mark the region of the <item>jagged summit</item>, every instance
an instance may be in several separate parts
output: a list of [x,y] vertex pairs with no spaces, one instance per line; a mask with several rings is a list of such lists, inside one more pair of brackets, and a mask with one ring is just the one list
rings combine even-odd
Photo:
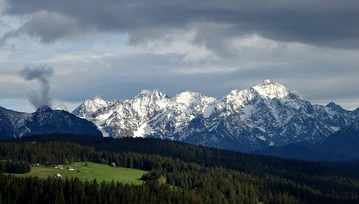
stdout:
[[273,82],[269,79],[267,79],[265,80],[261,83],[269,85],[270,84],[274,84],[274,82]]
[[327,104],[326,107],[333,108],[339,108],[340,107],[341,109],[341,106],[333,102],[331,102]]
[[248,88],[250,89],[241,90],[235,89],[237,90],[232,90],[229,94],[224,97],[223,102],[232,104],[235,106],[247,105],[249,103],[259,96],[259,93],[253,88]]
[[109,105],[109,102],[106,101],[99,96],[96,96],[92,99],[88,99],[85,101],[78,107],[73,111],[73,114],[80,116],[78,117],[84,118],[88,117],[94,113],[101,108],[105,107]]
[[196,100],[200,100],[200,98],[205,97],[207,97],[202,94],[197,92],[193,92],[188,90],[184,92],[182,92],[178,94],[173,97],[174,99],[175,97],[176,101],[181,102],[186,102]]
[[152,91],[150,90],[145,89],[143,90],[135,96],[135,98],[139,98],[144,96],[156,99],[167,98],[169,97],[165,94],[156,89]]
[[344,110],[341,106],[333,102],[331,102],[327,104],[326,107],[333,109],[340,110]]
[[101,97],[97,95],[97,97],[96,95],[93,99],[89,99],[85,100],[83,104],[84,104],[88,107],[92,107],[97,108],[104,106],[108,105],[107,104],[106,100],[102,99]]
[[107,102],[103,99],[98,95],[97,95],[91,100],[86,100],[90,102],[91,101],[93,103],[101,104],[105,104]]
[[284,98],[290,94],[291,92],[291,91],[281,84],[276,82],[272,82],[271,80],[267,79],[266,80],[259,84],[253,87],[262,97],[266,97],[271,99],[276,98],[281,99],[279,98]]
[[52,110],[49,106],[43,105],[36,110],[36,112],[30,113],[17,112],[15,111],[0,108],[0,139],[6,139],[26,136],[40,134],[62,133],[71,134],[76,134],[98,136],[102,136],[101,132],[97,128],[92,122],[85,120],[74,115],[66,111]]
[[149,96],[154,95],[163,94],[157,90],[153,90],[153,91],[145,89],[144,89],[142,90],[141,90],[139,94],[141,95],[145,95]]
[[313,143],[321,140],[336,131],[353,123],[359,116],[359,111],[342,111],[332,104],[327,107],[319,105],[312,105],[309,101],[305,101],[281,84],[268,79],[255,86],[244,90],[234,90],[220,99],[207,96],[197,92],[185,91],[171,97],[156,90],[143,90],[133,98],[122,101],[113,102],[104,100],[87,100],[72,113],[78,116],[87,119],[95,123],[104,136],[117,137],[151,137],[174,140],[220,148],[244,151],[250,151],[271,146],[279,146],[302,141]]
[[222,99],[223,101],[230,102],[236,105],[237,106],[250,104],[254,100],[258,100],[256,99],[262,98],[267,99],[265,98],[272,99],[276,98],[279,99],[287,99],[283,102],[287,102],[289,98],[290,99],[296,100],[300,100],[300,97],[295,97],[296,95],[294,94],[288,89],[284,86],[282,84],[271,81],[270,79],[267,79],[255,86],[244,90],[239,90],[237,89],[233,90],[227,95]]
[[51,112],[52,110],[49,106],[45,105],[41,106],[35,111],[38,112]]

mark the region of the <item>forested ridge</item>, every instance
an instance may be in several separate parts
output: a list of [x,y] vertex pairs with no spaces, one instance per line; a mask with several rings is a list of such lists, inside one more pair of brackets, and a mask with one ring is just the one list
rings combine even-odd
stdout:
[[[122,139],[100,138],[71,135],[42,135],[24,138],[14,141],[5,141],[0,143],[0,161],[25,164],[43,163],[52,164],[61,164],[79,161],[89,161],[107,164],[114,162],[119,166],[142,169],[149,172],[141,178],[147,182],[141,186],[125,185],[117,183],[104,183],[100,181],[90,181],[83,183],[76,179],[62,179],[49,178],[45,180],[34,178],[19,178],[11,176],[0,175],[0,202],[7,203],[18,203],[28,199],[30,203],[197,203],[359,203],[359,182],[358,165],[346,163],[321,163],[246,154],[242,153],[196,146],[175,142],[151,139],[127,138]],[[30,200],[30,195],[45,195],[43,196],[32,196]]]

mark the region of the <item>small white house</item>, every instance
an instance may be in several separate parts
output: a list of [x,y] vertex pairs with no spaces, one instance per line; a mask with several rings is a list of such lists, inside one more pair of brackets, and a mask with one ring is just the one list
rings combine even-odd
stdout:
[[56,173],[55,178],[62,178],[61,174],[57,174]]

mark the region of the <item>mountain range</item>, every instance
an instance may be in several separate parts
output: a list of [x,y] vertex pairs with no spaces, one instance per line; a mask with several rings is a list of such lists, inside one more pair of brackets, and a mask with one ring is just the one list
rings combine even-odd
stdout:
[[0,107],[0,139],[9,139],[38,134],[63,133],[78,134],[83,135],[102,136],[102,134],[92,122],[80,118],[68,112],[60,110],[53,110],[47,106],[41,106],[36,112],[32,113],[28,113],[18,112]]
[[358,162],[359,158],[359,123],[355,121],[355,123],[344,128],[334,133],[324,140],[320,142],[312,144],[307,143],[303,142],[290,144],[280,147],[271,147],[260,150],[253,152],[260,154],[288,158],[292,158],[304,160],[321,161],[341,161]]
[[246,152],[268,148],[270,146],[283,146],[294,143],[305,142],[310,144],[321,143],[330,135],[339,130],[354,124],[359,118],[359,109],[352,111],[346,110],[334,103],[330,103],[326,106],[313,104],[303,99],[281,84],[266,80],[259,84],[244,90],[233,90],[222,98],[218,99],[195,92],[186,91],[171,97],[156,90],[152,91],[144,90],[131,99],[122,101],[116,100],[107,101],[97,97],[85,101],[72,112],[77,116],[93,122],[104,136],[117,138],[126,137],[151,137],[185,142],[193,144]]

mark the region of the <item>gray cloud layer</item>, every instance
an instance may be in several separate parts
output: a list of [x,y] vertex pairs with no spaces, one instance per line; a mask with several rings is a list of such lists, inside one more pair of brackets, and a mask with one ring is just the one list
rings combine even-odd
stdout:
[[[341,99],[356,98],[359,94],[359,89],[357,89],[359,71],[356,65],[346,66],[345,69],[338,69],[343,64],[339,64],[332,60],[333,56],[327,55],[328,61],[315,60],[314,58],[304,62],[301,59],[298,63],[290,59],[296,56],[292,56],[287,54],[270,60],[275,61],[280,61],[282,57],[290,60],[290,68],[285,64],[283,65],[264,63],[260,67],[239,69],[226,72],[219,72],[211,73],[209,70],[214,67],[221,69],[221,65],[225,64],[229,67],[238,67],[238,62],[221,60],[208,66],[205,64],[196,66],[200,70],[206,70],[207,72],[190,73],[193,67],[187,67],[172,61],[181,61],[184,55],[176,54],[163,55],[159,54],[145,54],[140,55],[121,57],[116,56],[103,58],[101,64],[94,61],[85,66],[93,69],[85,74],[74,73],[76,80],[65,78],[57,79],[54,83],[63,83],[71,87],[71,93],[66,88],[54,90],[55,95],[66,96],[66,100],[71,100],[80,101],[98,94],[107,99],[126,99],[132,97],[143,89],[157,89],[170,95],[174,95],[183,91],[188,90],[200,92],[209,96],[220,98],[234,89],[245,89],[255,85],[263,80],[268,78],[281,83],[296,92],[306,100],[314,101],[320,99],[326,103],[333,101],[338,103]],[[349,61],[353,59],[341,57],[343,61]],[[95,68],[105,65],[109,65],[100,70]],[[70,67],[72,64],[64,64],[63,67]],[[78,65],[72,65],[74,70]],[[316,53],[311,51],[310,56]],[[355,109],[359,104],[354,104]],[[260,57],[257,61],[261,61]]]
[[327,47],[355,49],[359,48],[359,1],[355,0],[338,1],[334,0],[319,1],[305,0],[299,1],[277,0],[255,0],[251,1],[243,0],[225,0],[221,1],[215,0],[179,1],[169,0],[134,0],[128,1],[106,0],[101,1],[95,0],[31,0],[12,0],[7,2],[8,7],[4,10],[4,14],[15,15],[30,15],[29,20],[18,30],[14,34],[24,33],[40,39],[44,44],[64,38],[71,38],[94,32],[114,32],[129,33],[130,43],[138,43],[150,39],[161,37],[166,33],[175,30],[183,30],[194,29],[198,33],[195,42],[204,44],[210,49],[214,50],[217,54],[230,55],[226,40],[232,37],[250,34],[257,34],[266,38],[286,42],[298,42]]
[[37,80],[39,81],[41,86],[40,89],[39,93],[33,93],[29,95],[29,101],[34,107],[36,109],[43,105],[52,106],[52,100],[50,96],[50,91],[51,87],[48,78],[52,76],[53,72],[54,72],[52,68],[45,65],[41,65],[43,66],[28,66],[24,68],[24,69],[20,71],[20,75],[26,80],[30,81],[33,80]]
[[[108,99],[116,98],[123,99],[132,97],[142,89],[158,89],[172,95],[188,89],[201,92],[210,96],[221,97],[234,88],[243,89],[254,85],[267,78],[277,81],[298,92],[304,99],[326,103],[332,101],[337,102],[345,99],[351,103],[349,107],[357,107],[358,86],[359,28],[359,0],[326,0],[322,1],[304,0],[300,1],[288,0],[255,0],[249,1],[235,0],[120,0],[7,0],[5,9],[0,15],[14,17],[23,23],[17,28],[0,35],[0,50],[2,40],[15,49],[25,50],[29,57],[17,61],[23,63],[45,63],[55,68],[57,74],[51,81],[53,95],[66,101],[80,101],[98,94]],[[214,58],[201,58],[199,62],[184,62],[187,52],[167,52],[163,54],[143,52],[130,53],[132,48],[153,40],[160,40],[164,44],[170,44],[182,37],[187,39],[187,35],[191,36],[188,40],[197,47],[206,47]],[[91,59],[89,50],[85,51],[83,59],[77,60],[76,49],[88,49],[106,52],[110,56]],[[118,39],[106,44],[103,39],[113,34],[128,34],[128,41],[131,46],[118,45]],[[7,93],[3,90],[2,95],[22,95],[28,91],[12,81],[0,81],[5,86],[13,82],[12,90]],[[29,45],[23,42],[17,43],[6,39],[25,35],[42,42]],[[43,104],[42,99],[51,103],[49,95],[50,87],[43,86],[44,97],[38,96],[37,100],[32,100],[35,107]],[[0,63],[2,73],[6,69],[11,73],[14,69],[13,61],[9,61],[6,65]],[[233,39],[249,40],[246,45],[234,46]],[[61,49],[68,49],[69,53],[65,60],[61,60]],[[261,36],[259,41],[251,41],[253,36]],[[285,42],[297,42],[312,45],[312,46]],[[45,86],[50,74],[45,75]],[[214,72],[210,69],[223,69],[219,72]],[[115,51],[122,46],[125,51]],[[85,38],[96,34],[105,34],[97,35],[93,38]],[[51,61],[45,61],[49,58],[58,58]],[[69,39],[71,43],[61,43]],[[18,70],[24,67],[20,64]],[[99,48],[91,43],[98,44]]]

